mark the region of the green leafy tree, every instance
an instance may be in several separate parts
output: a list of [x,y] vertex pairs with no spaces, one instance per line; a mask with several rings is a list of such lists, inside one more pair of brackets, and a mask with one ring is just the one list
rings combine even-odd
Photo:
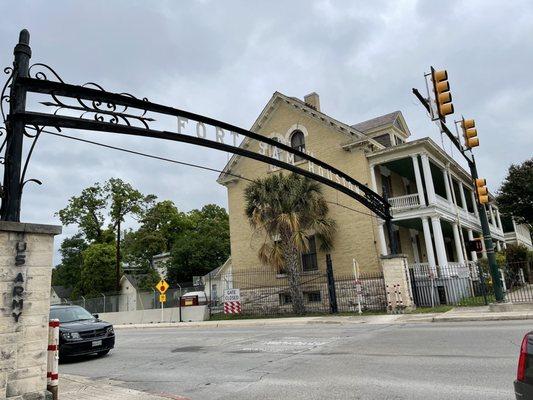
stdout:
[[533,226],[533,157],[519,165],[514,164],[509,167],[508,174],[501,186],[498,192],[497,199],[497,203],[502,213],[514,217],[515,221],[519,223],[525,223]]
[[287,274],[292,302],[293,311],[296,315],[305,313],[305,309],[300,281],[300,253],[308,250],[307,235],[312,231],[320,244],[321,251],[331,251],[336,230],[335,220],[328,217],[328,205],[322,193],[319,184],[307,178],[292,173],[288,175],[276,174],[256,180],[248,185],[245,190],[245,213],[253,229],[264,235],[264,241],[259,250],[259,258],[263,263]]
[[126,216],[130,214],[140,217],[149,205],[151,205],[155,199],[155,195],[144,195],[128,183],[123,182],[120,178],[111,178],[105,185],[104,189],[110,202],[109,215],[111,221],[110,228],[116,232],[115,281],[115,287],[117,291],[121,288],[119,284],[121,274],[120,270],[121,256],[120,248],[121,240],[121,226]]
[[81,271],[81,284],[79,289],[82,294],[87,297],[94,297],[99,296],[103,293],[109,293],[114,289],[115,263],[115,245],[107,243],[94,243],[83,251],[83,265]]
[[63,225],[76,224],[85,237],[88,242],[102,242],[103,228],[105,220],[104,215],[107,202],[107,197],[101,185],[97,183],[92,186],[84,189],[79,196],[74,196],[70,198],[67,206],[58,212],[59,217]]
[[155,204],[145,212],[140,221],[141,225],[136,231],[131,230],[125,234],[123,245],[123,253],[124,261],[136,270],[146,273],[153,256],[170,250],[177,236],[185,230],[188,223],[186,214],[179,211],[172,201],[166,200]]
[[62,259],[61,263],[57,267],[53,269],[52,280],[52,285],[57,285],[64,286],[68,288],[73,288],[79,284],[81,277],[81,271],[83,263],[82,253],[88,246],[86,241],[80,233],[65,239],[62,243],[59,251],[61,255]]
[[168,269],[167,277],[170,283],[174,284],[178,282],[190,282],[193,276],[201,276],[216,268],[226,261],[230,253],[229,222],[228,214],[224,208],[213,204],[205,205],[201,210],[193,210],[186,215],[186,220],[182,226],[183,230],[175,236],[171,252],[171,264]]
[[[66,207],[57,212],[63,225],[76,224],[88,243],[115,243],[115,289],[119,290],[121,254],[120,248],[121,242],[121,228],[126,216],[130,215],[141,218],[147,207],[152,206],[155,196],[151,195],[146,196],[121,179],[111,178],[102,185],[97,183],[90,187],[84,189],[79,196],[73,196]],[[109,222],[108,227],[104,228],[107,220]]]

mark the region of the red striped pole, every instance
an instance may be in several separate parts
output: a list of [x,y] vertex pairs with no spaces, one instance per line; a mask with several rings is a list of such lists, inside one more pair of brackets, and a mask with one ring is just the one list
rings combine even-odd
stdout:
[[51,392],[53,396],[53,400],[58,400],[58,371],[59,349],[59,319],[54,319],[49,321],[49,333],[48,337],[47,360],[47,390]]

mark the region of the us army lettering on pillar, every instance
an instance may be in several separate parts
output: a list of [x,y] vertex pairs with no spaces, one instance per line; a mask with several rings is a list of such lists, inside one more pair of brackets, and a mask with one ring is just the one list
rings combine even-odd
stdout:
[[22,241],[16,241],[16,253],[14,261],[15,267],[17,270],[13,288],[12,312],[11,313],[17,323],[23,310],[24,300],[25,282],[26,270],[25,272],[27,242]]

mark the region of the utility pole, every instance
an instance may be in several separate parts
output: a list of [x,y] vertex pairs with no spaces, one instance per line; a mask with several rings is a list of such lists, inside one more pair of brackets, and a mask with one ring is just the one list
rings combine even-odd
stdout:
[[[461,124],[463,131],[465,142],[465,147],[462,146],[458,139],[448,128],[445,123],[445,116],[454,113],[447,72],[445,70],[437,71],[431,66],[431,73],[425,75],[426,80],[429,75],[433,83],[434,101],[436,108],[436,112],[432,107],[430,90],[428,85],[428,99],[424,98],[416,88],[413,88],[413,93],[426,109],[430,115],[432,120],[437,122],[441,132],[445,134],[459,151],[468,163],[476,195],[476,200],[481,227],[483,235],[490,273],[492,278],[495,298],[497,302],[504,302],[505,300],[500,272],[496,260],[493,243],[488,222],[485,205],[488,201],[488,193],[485,180],[479,178],[475,159],[471,149],[479,145],[474,121],[462,119]],[[467,155],[466,151],[470,151],[470,156]]]

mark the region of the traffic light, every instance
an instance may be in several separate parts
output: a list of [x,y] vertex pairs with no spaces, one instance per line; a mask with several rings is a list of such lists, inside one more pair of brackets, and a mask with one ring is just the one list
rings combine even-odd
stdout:
[[431,72],[434,89],[436,106],[439,118],[444,119],[446,115],[452,114],[454,111],[448,78],[447,71],[445,70],[436,71],[432,66],[431,68]]
[[473,119],[469,119],[465,120],[463,117],[461,125],[463,132],[465,146],[470,149],[479,146],[479,140],[477,136],[477,130],[475,127],[475,122]]
[[479,178],[475,180],[477,196],[480,204],[485,204],[489,203],[488,190],[486,186],[486,179],[483,178]]

